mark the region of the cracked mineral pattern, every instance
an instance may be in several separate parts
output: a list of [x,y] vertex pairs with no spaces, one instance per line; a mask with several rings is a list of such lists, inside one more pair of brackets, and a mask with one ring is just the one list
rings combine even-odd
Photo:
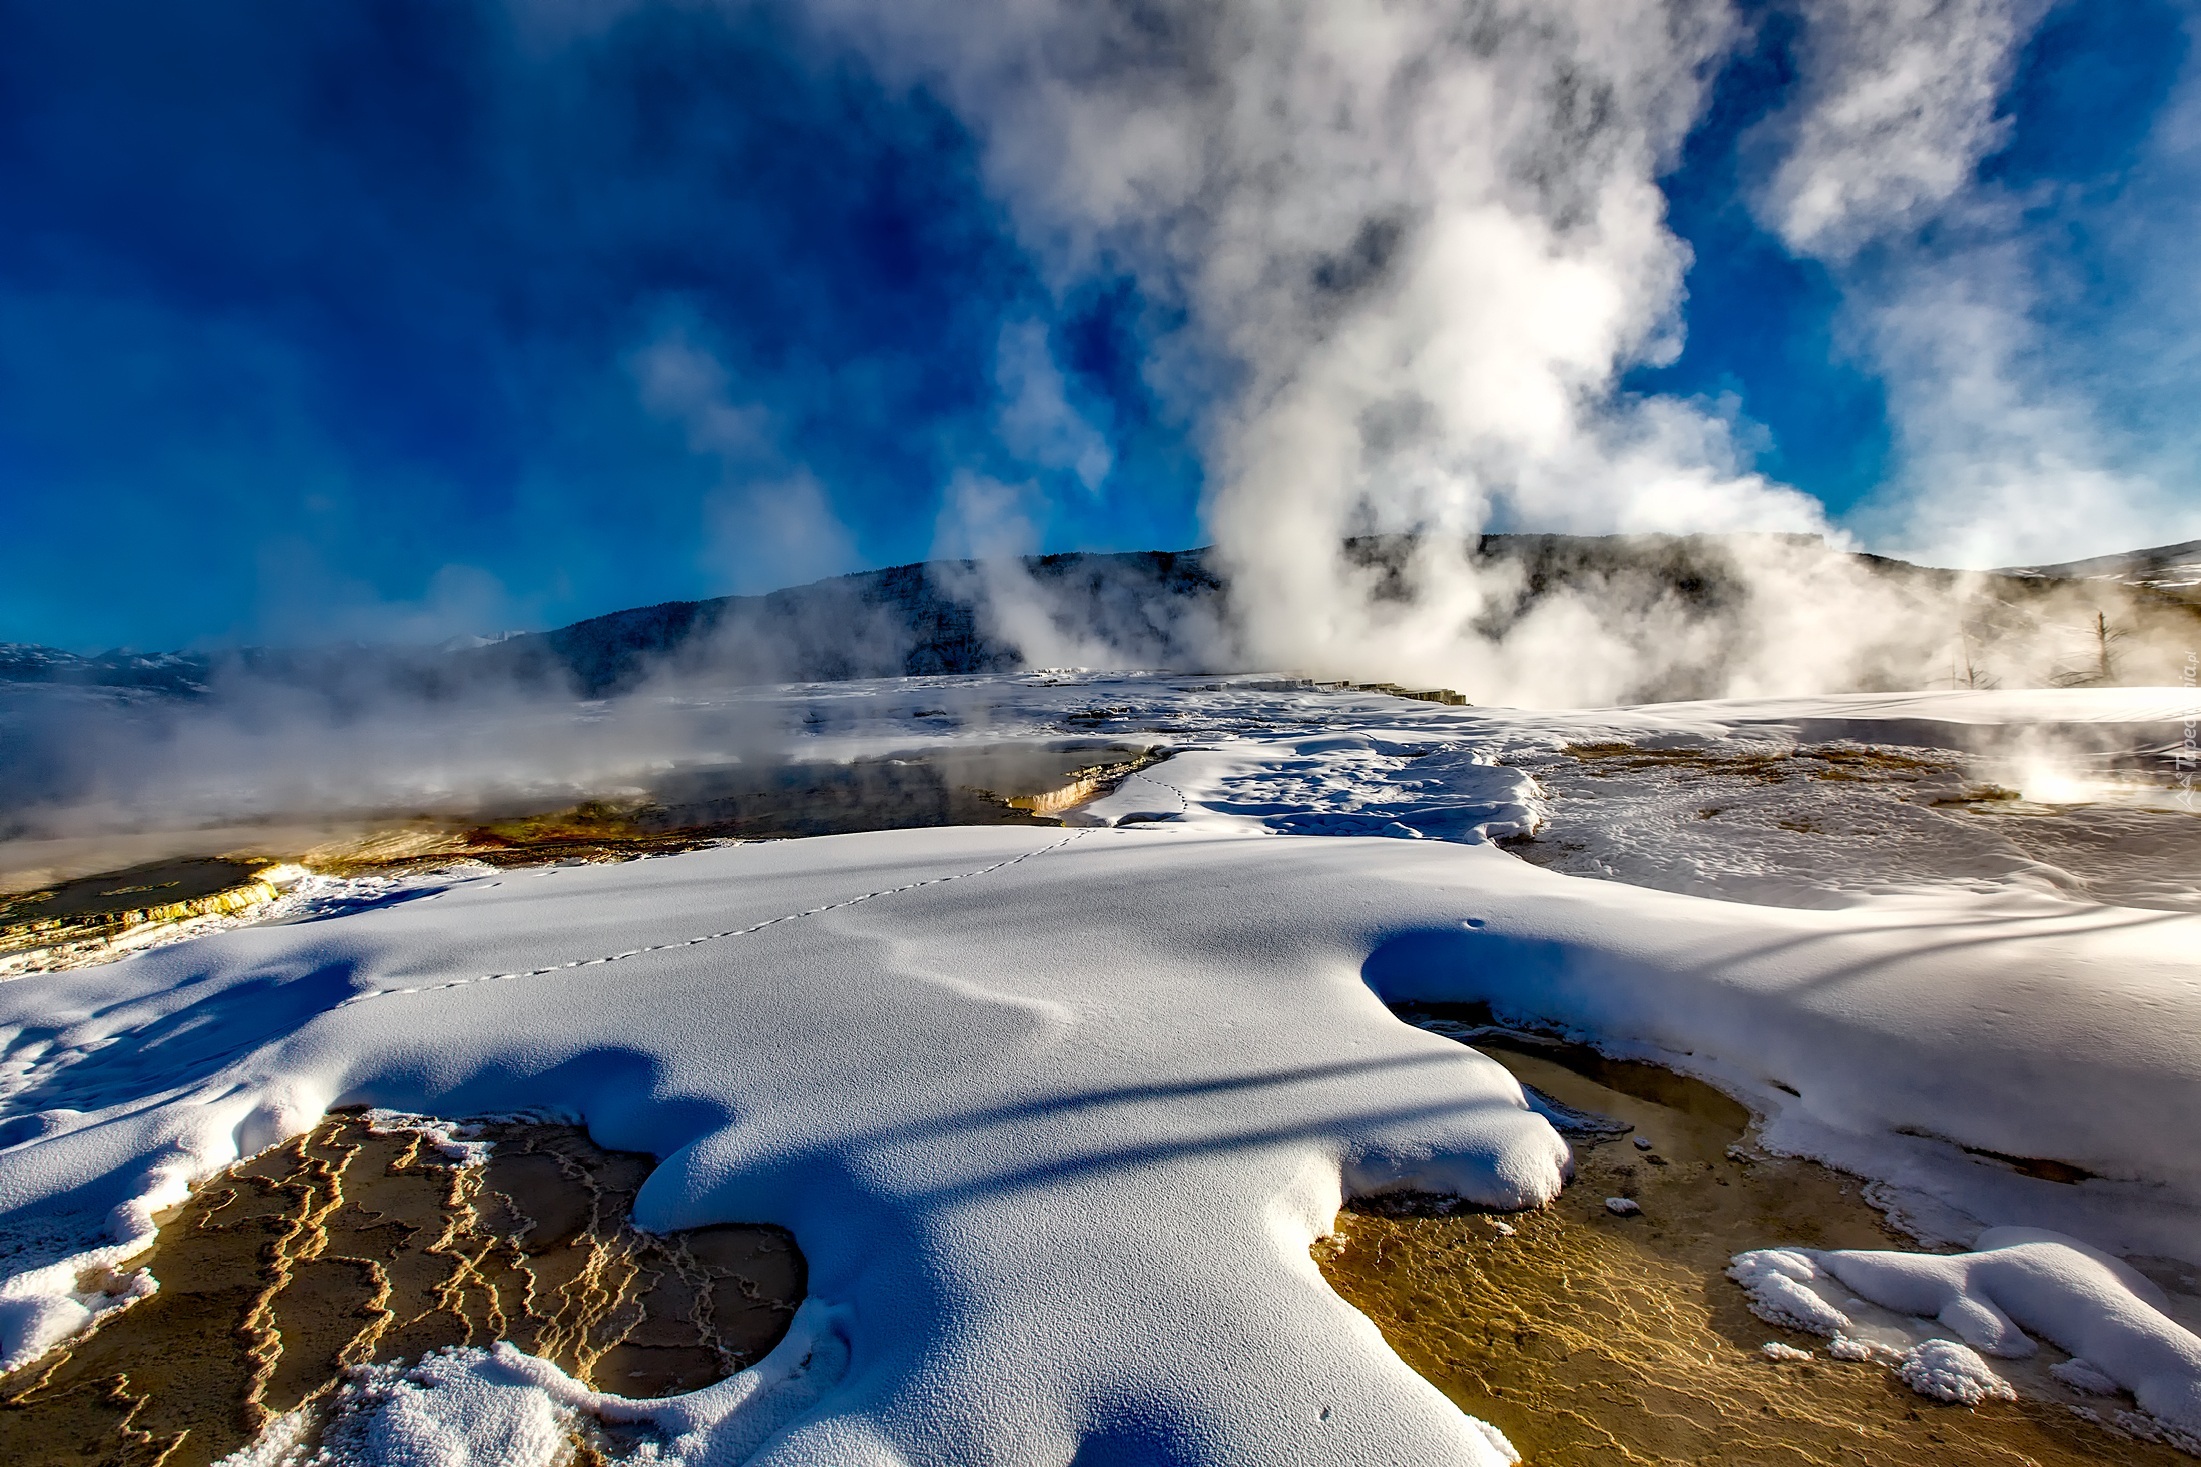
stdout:
[[517,1122],[480,1128],[494,1149],[485,1165],[456,1167],[416,1132],[377,1132],[359,1115],[336,1115],[312,1132],[203,1184],[164,1224],[144,1262],[161,1289],[70,1348],[0,1381],[0,1434],[10,1467],[55,1463],[206,1465],[246,1444],[270,1417],[322,1396],[355,1364],[416,1358],[439,1347],[506,1340],[553,1361],[593,1387],[629,1396],[660,1396],[700,1388],[756,1361],[780,1339],[805,1291],[805,1263],[787,1232],[767,1226],[719,1226],[660,1236],[637,1233],[626,1220],[651,1158],[599,1149],[576,1127]]

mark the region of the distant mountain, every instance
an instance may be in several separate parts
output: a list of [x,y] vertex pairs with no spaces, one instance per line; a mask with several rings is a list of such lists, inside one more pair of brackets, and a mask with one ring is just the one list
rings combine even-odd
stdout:
[[2013,568],[2003,573],[2015,576],[2079,580],[2102,580],[2166,592],[2187,600],[2201,602],[2201,539],[2172,545],[2103,556],[2053,565]]
[[0,643],[0,683],[42,683],[146,689],[167,693],[193,695],[205,692],[213,661],[205,655],[177,652],[146,654],[117,649],[89,657],[30,644]]
[[[1025,650],[1000,627],[1002,589],[981,563],[962,561],[915,564],[843,576],[763,595],[668,603],[614,613],[456,654],[456,660],[532,680],[565,675],[587,697],[627,691],[653,672],[705,671],[743,681],[834,681],[868,677],[996,672],[1027,666]],[[1069,635],[1104,641],[1119,653],[1147,666],[1172,666],[1190,650],[1181,630],[1188,618],[1219,616],[1223,585],[1208,568],[1206,550],[1026,557],[1009,593],[1033,595],[1031,610]]]
[[[0,643],[0,684],[71,684],[195,698],[233,678],[308,690],[361,705],[394,689],[428,697],[499,684],[598,698],[632,691],[654,678],[728,684],[1009,671],[1053,659],[1207,671],[1232,643],[1230,597],[1208,548],[1183,551],[1051,555],[1014,562],[928,562],[848,575],[760,595],[669,602],[610,613],[549,631],[454,639],[438,647],[253,649],[221,654],[110,652],[88,657],[32,646]],[[1499,639],[1561,591],[1583,591],[1604,617],[1652,616],[1677,605],[1703,620],[1703,666],[1650,679],[1630,693],[1638,701],[1710,695],[1727,654],[1724,638],[1747,634],[1754,587],[1742,564],[1764,554],[1813,557],[1902,591],[1922,648],[1962,647],[1946,676],[1956,684],[2176,681],[2175,661],[2201,637],[2201,541],[2053,566],[1961,573],[1835,550],[1808,536],[1482,535],[1471,556],[1503,572],[1473,629]],[[1345,542],[1378,599],[1411,596],[1412,536],[1375,536]]]
[[[864,677],[995,672],[1028,665],[1023,643],[1050,626],[1066,639],[1100,643],[1147,666],[1175,666],[1192,653],[1186,629],[1220,619],[1222,588],[1203,551],[1029,556],[1005,584],[992,566],[970,561],[928,562],[848,575],[760,595],[671,602],[619,611],[548,631],[452,639],[437,647],[248,649],[218,654],[109,652],[90,657],[23,644],[0,644],[0,682],[150,689],[187,696],[203,694],[227,677],[245,675],[337,693],[371,693],[393,685],[428,694],[498,678],[601,698],[632,690],[653,673],[709,674],[723,681],[837,681]],[[1021,610],[1022,639],[1000,627],[1004,609]]]

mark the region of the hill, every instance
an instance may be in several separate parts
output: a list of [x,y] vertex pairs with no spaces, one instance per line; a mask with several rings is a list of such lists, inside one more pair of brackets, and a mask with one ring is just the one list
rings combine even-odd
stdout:
[[[1210,548],[1106,554],[1068,553],[1001,562],[938,561],[845,575],[761,595],[667,602],[595,616],[560,628],[426,647],[254,648],[215,654],[112,651],[93,656],[0,643],[0,684],[71,685],[190,700],[233,680],[269,682],[363,703],[396,690],[434,698],[497,684],[598,699],[694,677],[729,684],[995,672],[1058,663],[1225,671],[1241,658],[1231,595]],[[1722,663],[1764,622],[1770,597],[1820,595],[1838,617],[1847,598],[1880,595],[1904,609],[1902,635],[1875,687],[2178,682],[2184,649],[2201,644],[2201,541],[2056,566],[1962,573],[1833,549],[1808,536],[1481,535],[1468,556],[1491,591],[1468,631],[1499,642],[1559,597],[1575,596],[1608,621],[1677,616],[1703,644],[1691,666],[1646,676],[1631,702],[1716,694]],[[1373,535],[1345,542],[1375,602],[1412,600],[1414,537]]]

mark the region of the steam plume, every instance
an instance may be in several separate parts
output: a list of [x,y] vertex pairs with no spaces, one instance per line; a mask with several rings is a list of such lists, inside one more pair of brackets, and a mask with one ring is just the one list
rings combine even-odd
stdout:
[[[1730,6],[1638,0],[1345,0],[1327,5],[979,3],[949,8],[815,0],[812,15],[890,74],[945,95],[981,138],[989,176],[1027,244],[1064,283],[1098,268],[1132,271],[1150,297],[1181,306],[1189,323],[1148,365],[1156,388],[1207,403],[1208,519],[1239,617],[1233,656],[1256,664],[1444,683],[1489,700],[1592,702],[1715,667],[1715,692],[1784,692],[1923,682],[1962,638],[1963,599],[1894,589],[1850,560],[1777,538],[1742,539],[1726,552],[1744,590],[1715,609],[1593,580],[1522,605],[1517,574],[1468,553],[1481,530],[1830,532],[1818,502],[1749,469],[1735,426],[1717,406],[1620,392],[1623,371],[1676,353],[1687,250],[1667,226],[1659,180],[1695,119],[1740,23]],[[1808,12],[1806,85],[1772,132],[1780,151],[1761,205],[1792,250],[1844,270],[1867,244],[1919,229],[1965,201],[1980,159],[2007,133],[1995,105],[2042,6],[2035,0],[1843,0]],[[1938,477],[1901,528],[1973,557],[2014,542],[1981,524],[2052,499],[2139,525],[2157,497],[2106,469],[2065,426],[2074,412],[2020,374],[2022,323],[1954,295],[1922,268],[1883,307],[1855,280],[1869,332],[1902,394],[1894,415],[1918,470]],[[1406,561],[1377,569],[1342,548],[1349,536],[1414,535]]]

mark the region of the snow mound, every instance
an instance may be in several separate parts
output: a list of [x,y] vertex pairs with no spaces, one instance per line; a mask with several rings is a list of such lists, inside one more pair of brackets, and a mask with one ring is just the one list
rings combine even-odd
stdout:
[[1930,1339],[1920,1343],[1904,1356],[1896,1372],[1901,1381],[1922,1396],[1973,1407],[1988,1399],[2015,1400],[2015,1391],[1985,1363],[1979,1354],[1964,1345],[1942,1339]]
[[817,1403],[846,1374],[850,1356],[842,1320],[836,1311],[811,1303],[799,1311],[782,1343],[757,1365],[711,1387],[663,1400],[637,1400],[590,1390],[548,1362],[503,1343],[490,1348],[456,1347],[432,1353],[415,1364],[372,1365],[354,1370],[336,1395],[317,1450],[304,1449],[300,1422],[280,1418],[224,1467],[554,1467],[571,1460],[571,1442],[587,1418],[644,1443],[634,1459],[659,1467],[711,1467],[750,1460],[767,1439]]
[[2162,1292],[2124,1263],[2080,1241],[2038,1228],[2001,1228],[1984,1231],[1972,1252],[1944,1255],[1872,1250],[1768,1249],[1737,1255],[1727,1272],[1747,1291],[1753,1310],[1770,1321],[1835,1338],[1851,1348],[1838,1358],[1878,1358],[1883,1346],[1844,1338],[1853,1321],[1812,1286],[1831,1279],[1880,1308],[1940,1324],[1963,1341],[1925,1339],[1902,1357],[1898,1374],[1921,1393],[1970,1404],[2008,1390],[1974,1352],[2019,1360],[2037,1353],[2036,1334],[2077,1358],[2051,1372],[2066,1383],[2097,1394],[2127,1389],[2141,1409],[2178,1433],[2201,1436],[2201,1339],[2167,1316]]
[[1753,1313],[1770,1323],[1804,1332],[1837,1337],[1852,1326],[1852,1319],[1807,1286],[1809,1282],[1822,1276],[1811,1255],[1801,1250],[1772,1249],[1741,1253],[1732,1260],[1726,1274],[1743,1288]]

